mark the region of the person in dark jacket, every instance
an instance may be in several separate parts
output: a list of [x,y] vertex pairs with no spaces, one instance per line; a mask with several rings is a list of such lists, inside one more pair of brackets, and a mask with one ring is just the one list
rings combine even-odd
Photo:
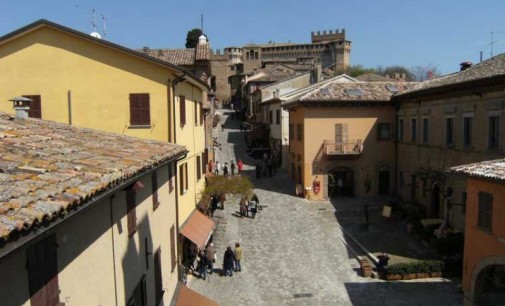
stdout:
[[228,246],[227,249],[224,254],[223,265],[223,270],[224,276],[228,275],[233,276],[234,262],[235,256],[231,246]]
[[204,251],[205,250],[201,250],[198,255],[199,265],[198,270],[199,268],[199,276],[204,280],[205,280],[207,276],[207,272],[208,262],[207,257]]

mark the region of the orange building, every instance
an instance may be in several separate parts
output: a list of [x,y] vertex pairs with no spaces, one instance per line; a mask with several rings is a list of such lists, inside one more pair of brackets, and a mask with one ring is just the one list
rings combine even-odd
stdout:
[[464,305],[505,305],[505,185],[505,159],[498,160],[488,161],[460,166],[451,168],[451,172],[466,177],[467,191],[464,258],[462,288],[464,292]]
[[395,147],[393,127],[395,120],[394,106],[390,101],[394,94],[404,91],[412,85],[404,82],[343,82],[336,79],[311,86],[309,90],[282,103],[282,107],[289,111],[289,167],[292,178],[305,193],[311,200],[327,199],[337,195],[356,196],[361,197],[394,194]]

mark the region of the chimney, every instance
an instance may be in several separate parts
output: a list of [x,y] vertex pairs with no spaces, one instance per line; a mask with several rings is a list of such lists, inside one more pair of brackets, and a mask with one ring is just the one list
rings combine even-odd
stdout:
[[29,104],[32,100],[28,98],[24,97],[16,97],[14,98],[9,100],[13,102],[13,107],[15,111],[16,117],[16,118],[21,119],[27,119],[29,116],[29,111],[30,109]]
[[469,68],[473,65],[473,63],[469,61],[464,62],[460,63],[460,71],[463,71]]

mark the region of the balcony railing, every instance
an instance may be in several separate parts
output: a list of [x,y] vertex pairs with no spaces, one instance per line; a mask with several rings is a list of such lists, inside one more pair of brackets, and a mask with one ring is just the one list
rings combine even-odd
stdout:
[[343,143],[338,143],[325,140],[324,143],[324,150],[325,154],[329,156],[352,155],[360,155],[363,150],[363,144],[362,140],[358,139],[359,140],[350,141]]

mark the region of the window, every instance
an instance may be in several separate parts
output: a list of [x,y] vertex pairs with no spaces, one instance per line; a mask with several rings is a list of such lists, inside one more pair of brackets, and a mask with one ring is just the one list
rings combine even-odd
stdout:
[[175,269],[177,265],[176,248],[175,237],[176,239],[175,232],[175,225],[172,225],[170,229],[170,239],[171,257],[171,271],[172,273]]
[[466,147],[470,147],[472,144],[472,136],[473,124],[473,117],[464,117],[463,120],[463,146]]
[[140,93],[136,94],[130,94],[130,125],[134,126],[139,125],[150,125],[150,98],[148,93]]
[[128,301],[126,305],[129,306],[146,306],[148,305],[147,300],[147,291],[146,280],[145,275],[144,275],[136,286],[132,295]]
[[169,193],[171,193],[173,191],[174,187],[173,181],[174,177],[173,172],[173,168],[174,164],[169,164],[168,167],[168,177],[169,189]]
[[483,192],[479,192],[479,196],[478,217],[478,226],[484,230],[491,232],[492,231],[493,201],[493,195],[489,193]]
[[276,124],[279,125],[281,120],[280,119],[280,110],[276,110]]
[[189,184],[188,181],[188,167],[187,163],[186,163],[179,165],[179,175],[178,173],[180,180],[180,194],[182,195],[186,193],[188,189]]
[[423,118],[422,125],[423,123],[423,136],[422,134],[423,140],[423,144],[428,144],[429,140],[429,119],[427,118]]
[[297,129],[298,131],[297,136],[297,140],[299,141],[303,141],[303,124],[297,124]]
[[488,148],[491,149],[498,149],[499,147],[499,120],[500,116],[490,116],[489,119],[489,124],[488,131],[489,135]]
[[29,107],[30,107],[28,116],[31,118],[37,118],[41,119],[42,118],[41,113],[41,96],[39,95],[24,95],[22,96],[32,100],[33,101],[29,102]]
[[195,102],[194,107],[194,125],[197,126],[198,126],[199,116],[198,112],[199,108],[198,106],[198,102]]
[[179,99],[180,117],[180,126],[183,127],[186,123],[186,105],[185,96],[180,96]]
[[126,193],[127,215],[127,221],[128,235],[131,236],[135,233],[137,229],[136,220],[137,220],[136,215],[136,195],[135,191],[131,188],[127,190],[126,189]]
[[154,263],[155,285],[155,293],[156,305],[159,305],[163,296],[164,292],[163,287],[162,273],[161,260],[161,248],[158,248],[154,255]]
[[378,126],[378,139],[381,140],[389,140],[390,138],[390,124],[388,123],[379,123]]
[[202,176],[201,163],[201,158],[200,156],[196,156],[196,168],[197,176],[197,180],[200,180]]
[[446,122],[445,139],[446,146],[454,146],[454,118],[450,117],[452,118],[446,118]]
[[403,140],[404,126],[404,120],[402,119],[398,119],[398,124],[397,137],[399,141]]
[[411,119],[411,141],[414,142],[417,140],[417,120],[415,119]]
[[158,193],[158,178],[157,173],[155,170],[151,175],[151,179],[152,195],[153,207],[153,211],[157,209],[160,203],[159,204]]
[[294,139],[294,124],[289,124],[289,139],[292,140]]
[[208,150],[207,147],[202,155],[202,174],[205,174],[207,171],[207,165],[209,164],[208,157]]
[[426,178],[422,178],[422,197],[425,198],[426,198],[428,186],[427,185],[427,180]]
[[27,249],[26,258],[26,267],[28,271],[28,282],[31,303],[32,305],[51,306],[58,305],[60,304],[59,293],[58,274],[57,255],[57,246],[56,235],[53,234]]

